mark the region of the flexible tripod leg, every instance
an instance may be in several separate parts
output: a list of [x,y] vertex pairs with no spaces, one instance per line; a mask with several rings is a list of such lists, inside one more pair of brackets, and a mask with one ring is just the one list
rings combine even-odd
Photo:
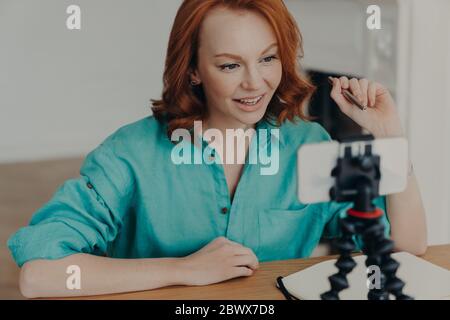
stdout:
[[362,234],[363,241],[364,243],[363,252],[367,257],[365,263],[366,267],[377,266],[380,268],[380,272],[379,287],[375,286],[375,288],[369,288],[368,296],[368,300],[389,300],[389,293],[385,290],[385,286],[386,278],[380,267],[382,264],[382,257],[377,250],[377,244],[384,239],[383,232],[384,234],[384,226],[378,218],[367,221],[361,225],[362,228],[359,233]]
[[339,251],[340,256],[335,264],[339,272],[329,277],[331,289],[321,295],[321,299],[326,300],[339,300],[339,292],[349,287],[347,279],[347,274],[353,270],[356,264],[351,255],[351,252],[356,248],[352,238],[355,233],[355,223],[352,217],[347,217],[340,220],[340,225],[342,233],[342,237],[335,243],[335,245]]
[[389,300],[389,293],[393,294],[398,300],[408,300],[412,298],[402,293],[404,282],[399,279],[396,275],[399,264],[390,255],[394,248],[394,244],[391,240],[384,238],[384,226],[380,218],[367,219],[350,216],[340,220],[340,225],[342,233],[342,237],[335,243],[340,255],[335,265],[338,269],[337,273],[329,277],[331,289],[320,296],[324,300],[339,300],[339,292],[349,287],[347,276],[354,268],[356,264],[350,254],[355,248],[352,236],[356,234],[361,235],[364,243],[363,253],[367,255],[366,266],[376,265],[380,267],[381,274],[380,287],[368,291],[368,300]]
[[389,293],[393,294],[397,300],[408,300],[413,299],[409,296],[402,293],[405,283],[397,277],[396,273],[400,264],[391,257],[394,247],[394,242],[384,237],[384,226],[380,218],[372,219],[371,223],[367,223],[362,231],[363,240],[366,245],[364,249],[366,256],[367,254],[366,266],[374,265],[378,265],[381,271],[380,288],[370,290],[368,294],[368,299],[373,300],[389,300]]

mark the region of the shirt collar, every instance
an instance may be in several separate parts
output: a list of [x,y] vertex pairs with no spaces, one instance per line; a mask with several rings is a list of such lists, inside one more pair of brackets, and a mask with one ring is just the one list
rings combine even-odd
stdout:
[[[271,140],[273,139],[277,139],[280,145],[280,146],[284,146],[285,140],[285,139],[281,131],[281,127],[271,123],[267,120],[263,118],[259,121],[256,124],[255,128],[256,130],[261,129],[265,129],[269,130],[271,138]],[[187,130],[195,137],[194,140],[200,142],[200,144],[207,144],[207,143],[201,134],[200,135],[194,131],[194,127],[191,128]],[[276,131],[271,129],[278,129],[278,134],[276,134]]]
[[[261,119],[257,124],[256,122],[255,130],[257,131],[260,129],[264,129],[268,130],[270,134],[271,140],[276,139],[277,139],[280,145],[280,146],[284,146],[285,140],[281,132],[281,127],[277,126],[276,125],[271,123],[267,120],[265,119]],[[200,139],[198,140],[201,140],[203,144],[207,145],[208,144],[206,140],[204,138],[201,133],[195,131],[193,127],[188,130],[196,137]],[[278,134],[275,133],[276,131],[272,129],[276,129],[278,130]]]
[[[282,134],[281,126],[279,127],[265,119],[261,119],[256,125],[256,129],[268,129],[271,135],[271,139],[278,139],[280,146],[284,146],[285,140],[283,135]],[[275,134],[276,131],[272,130],[274,129],[278,129],[278,134]]]
[[[276,139],[278,140],[280,146],[284,146],[285,144],[285,138],[282,133],[281,126],[277,126],[271,123],[267,120],[266,119],[262,119],[257,123],[256,124],[255,128],[256,130],[261,129],[268,129],[270,133],[271,139],[269,141]],[[200,134],[200,136],[196,135],[194,131],[194,126],[187,130],[195,137],[200,138],[201,142],[201,144],[208,145],[207,140],[206,142]],[[163,132],[166,136],[167,131],[167,127],[168,125],[166,121],[164,121],[164,128]],[[278,134],[275,134],[276,131],[272,130],[273,129],[279,129]]]

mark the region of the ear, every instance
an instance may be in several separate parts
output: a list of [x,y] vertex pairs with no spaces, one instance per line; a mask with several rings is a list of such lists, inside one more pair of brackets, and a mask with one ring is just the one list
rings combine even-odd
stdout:
[[195,70],[190,72],[190,81],[199,84],[201,83],[201,79],[197,70]]

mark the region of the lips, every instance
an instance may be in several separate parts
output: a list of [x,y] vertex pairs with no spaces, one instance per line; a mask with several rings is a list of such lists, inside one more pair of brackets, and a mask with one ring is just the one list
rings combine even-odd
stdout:
[[259,101],[259,99],[263,98],[265,94],[263,94],[256,96],[252,97],[248,97],[236,99],[232,99],[235,101],[240,102],[247,102],[252,103],[250,102],[255,102]]
[[257,110],[263,105],[265,94],[261,96],[257,96],[256,99],[254,97],[253,101],[249,100],[245,100],[248,101],[254,102],[252,103],[245,103],[238,99],[233,99],[240,110],[247,112],[252,112]]

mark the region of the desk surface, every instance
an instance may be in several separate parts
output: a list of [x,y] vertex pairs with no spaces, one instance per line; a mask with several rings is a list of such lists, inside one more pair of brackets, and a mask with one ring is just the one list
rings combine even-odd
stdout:
[[[285,299],[276,287],[275,283],[278,276],[286,276],[317,263],[330,259],[336,258],[336,256],[321,257],[306,259],[298,259],[261,263],[259,268],[252,277],[236,278],[221,283],[205,286],[192,287],[182,286],[175,286],[147,291],[89,297],[86,299],[150,299],[201,300],[213,299],[222,300],[228,300],[232,299],[241,300],[256,300]],[[450,270],[450,244],[446,245],[430,246],[425,255],[421,256],[425,260]]]

